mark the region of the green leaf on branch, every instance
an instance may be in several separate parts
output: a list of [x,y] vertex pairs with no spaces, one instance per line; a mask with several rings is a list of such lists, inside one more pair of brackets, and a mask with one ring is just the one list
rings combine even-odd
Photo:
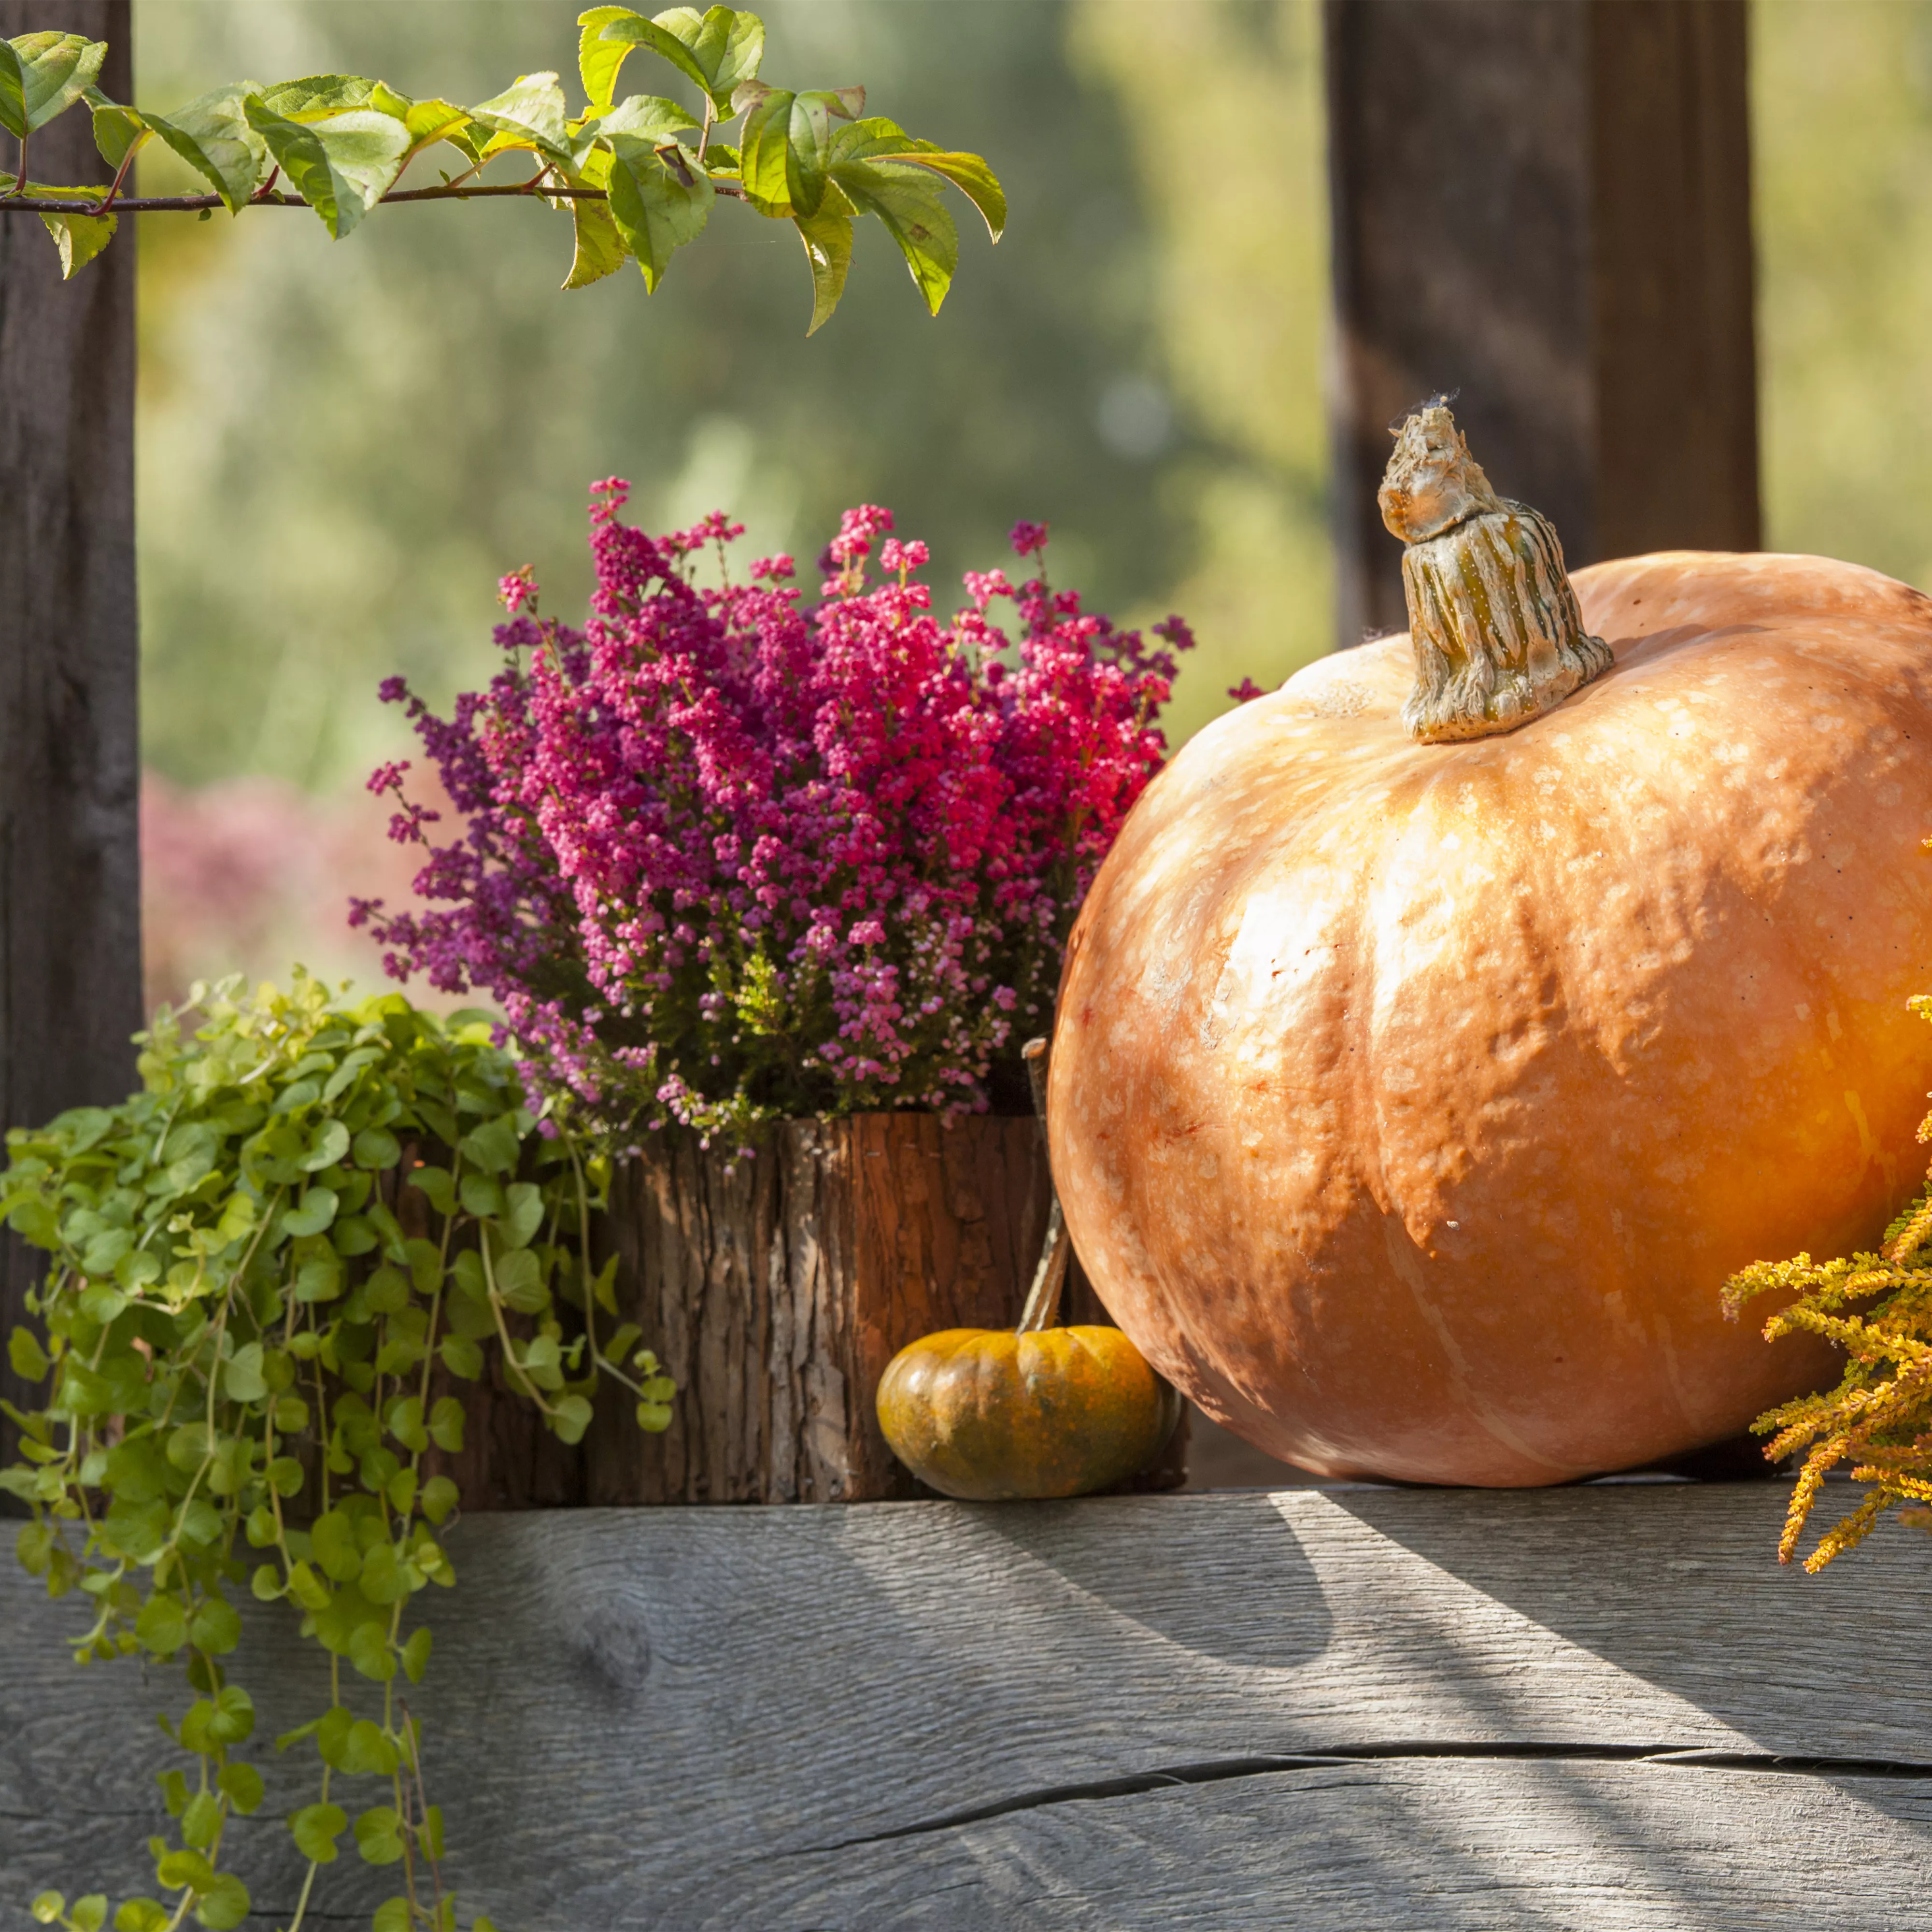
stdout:
[[790,113],[796,95],[786,90],[746,88],[747,100],[740,152],[740,174],[746,193],[760,212],[775,214],[790,212]]
[[92,112],[92,130],[97,149],[108,166],[118,171],[128,154],[146,145],[154,136],[146,118],[135,109],[113,102],[97,87],[89,86],[83,94]]
[[692,152],[678,143],[667,143],[662,150],[631,136],[619,135],[613,139],[614,163],[609,188],[609,208],[626,245],[637,258],[648,290],[654,293],[675,250],[695,238],[706,224],[715,200],[714,185]]
[[940,184],[922,169],[901,160],[882,159],[836,163],[832,176],[858,210],[878,217],[898,247],[931,314],[937,315],[956,268],[958,256],[958,231],[940,197]]
[[808,335],[815,332],[832,314],[842,296],[850,263],[853,236],[851,218],[842,210],[824,206],[813,217],[794,216],[794,223],[802,239],[812,273],[814,290],[814,310]]
[[982,158],[968,153],[941,151],[920,142],[905,158],[913,164],[939,174],[963,192],[979,210],[987,226],[990,238],[997,244],[1003,235],[1008,212],[1002,187]]
[[398,95],[379,82],[371,96],[370,106],[402,120],[410,136],[412,154],[441,140],[458,139],[467,128],[470,118],[466,111],[440,99],[413,101]]
[[272,115],[298,122],[313,122],[368,105],[381,83],[364,76],[332,74],[301,77],[260,90],[263,105]]
[[495,152],[518,147],[531,148],[567,166],[576,165],[576,155],[566,128],[566,111],[565,99],[557,74],[553,70],[520,76],[512,88],[467,111],[470,120],[494,131],[501,138],[488,144]]
[[566,289],[581,289],[607,277],[621,267],[629,251],[605,202],[578,198],[572,202],[576,246],[571,271],[563,286]]
[[631,96],[601,115],[587,130],[599,136],[628,134],[656,144],[676,138],[698,128],[698,120],[678,102],[662,97],[641,94]]
[[32,33],[0,44],[0,125],[19,139],[46,124],[77,101],[96,80],[108,50],[106,43],[89,40],[85,35],[50,31]]
[[[764,52],[764,27],[758,16],[716,5],[701,14],[694,8],[677,8],[648,19],[626,8],[603,7],[580,17],[580,67],[589,96],[595,104],[613,98],[618,69],[632,46],[642,46],[661,56],[705,92],[721,118],[730,114],[734,91],[755,75]],[[616,50],[614,60],[605,48]]]
[[244,104],[257,91],[256,82],[242,82],[205,94],[171,116],[144,116],[150,130],[206,178],[232,213],[237,213],[253,194],[267,166],[268,149],[260,133],[251,125]]
[[704,77],[703,82],[721,118],[728,115],[736,88],[755,78],[762,59],[765,32],[763,20],[758,15],[716,4],[700,14],[693,8],[676,8],[656,16],[656,23],[674,34],[689,50]]
[[604,26],[620,19],[634,16],[634,10],[617,5],[607,5],[592,9],[580,16],[579,69],[586,96],[593,110],[607,106],[614,99],[616,83],[621,66],[636,43],[626,40],[604,41],[602,38]]
[[310,122],[298,122],[276,114],[257,98],[244,104],[250,126],[260,135],[296,190],[316,212],[334,238],[340,239],[352,232],[393,184],[410,151],[408,130],[399,121],[376,110],[357,110]]
[[994,242],[1001,238],[1008,216],[1003,188],[982,156],[940,149],[932,143],[914,139],[890,118],[876,116],[859,119],[836,130],[832,141],[832,164],[895,157],[936,173],[960,189],[977,207]]

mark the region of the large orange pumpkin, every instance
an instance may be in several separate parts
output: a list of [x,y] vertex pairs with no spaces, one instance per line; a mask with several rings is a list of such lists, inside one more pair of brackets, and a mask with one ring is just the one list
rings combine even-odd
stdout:
[[[1912,1143],[1932,1063],[1906,1000],[1932,981],[1932,601],[1868,570],[1809,556],[1668,553],[1576,572],[1584,646],[1608,643],[1610,668],[1500,735],[1419,743],[1402,722],[1417,673],[1407,635],[1331,656],[1203,731],[1148,790],[1102,868],[1070,940],[1051,1062],[1052,1159],[1074,1244],[1110,1312],[1150,1362],[1216,1418],[1268,1451],[1326,1474],[1500,1485],[1547,1484],[1659,1459],[1722,1438],[1828,1372],[1822,1346],[1724,1320],[1718,1289],[1754,1258],[1868,1246],[1918,1180]],[[1528,557],[1520,508],[1490,496],[1491,519]]]

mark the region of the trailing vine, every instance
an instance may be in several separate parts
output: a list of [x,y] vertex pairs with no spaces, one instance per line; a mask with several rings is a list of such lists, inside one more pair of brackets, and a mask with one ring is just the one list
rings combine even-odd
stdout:
[[[1852,1480],[1871,1486],[1855,1508],[1823,1534],[1803,1564],[1814,1574],[1862,1540],[1889,1509],[1906,1504],[1903,1520],[1932,1529],[1932,1172],[1925,1188],[1888,1227],[1877,1251],[1818,1262],[1806,1252],[1784,1262],[1756,1263],[1730,1280],[1724,1292],[1726,1312],[1734,1318],[1748,1300],[1769,1292],[1796,1296],[1764,1325],[1767,1340],[1798,1333],[1820,1336],[1846,1352],[1846,1367],[1836,1388],[1794,1399],[1756,1418],[1753,1431],[1772,1437],[1763,1453],[1773,1462],[1803,1453],[1778,1551],[1782,1562],[1792,1560],[1827,1474],[1849,1461]],[[1932,1022],[1932,996],[1912,1000],[1912,1010]],[[1921,1142],[1932,1141],[1932,1114],[1918,1131]]]
[[[217,1932],[248,1916],[248,1888],[222,1862],[228,1822],[262,1804],[263,1778],[248,1756],[256,1706],[230,1667],[241,1635],[240,1594],[286,1605],[329,1657],[329,1707],[275,1743],[316,1752],[316,1795],[288,1821],[307,1870],[290,1932],[298,1932],[346,1833],[366,1862],[398,1869],[400,1889],[374,1912],[374,1932],[454,1932],[456,1899],[443,1880],[441,1813],[428,1796],[421,1728],[406,1700],[430,1664],[431,1637],[416,1600],[455,1578],[442,1541],[460,1497],[437,1460],[463,1448],[464,1397],[490,1361],[564,1442],[582,1438],[599,1382],[616,1384],[646,1431],[668,1426],[672,1388],[632,1326],[616,1326],[611,1264],[592,1272],[590,1225],[608,1195],[608,1162],[521,1105],[517,1070],[480,1015],[439,1020],[392,993],[344,1010],[298,970],[292,992],[198,988],[199,1027],[165,1009],[140,1040],[142,1090],[119,1107],[72,1109],[40,1130],[12,1131],[0,1208],[15,1231],[53,1258],[9,1349],[16,1372],[51,1386],[42,1408],[13,1409],[24,1458],[0,1482],[32,1507],[18,1554],[56,1598],[77,1592],[89,1612],[74,1643],[77,1664],[136,1655],[182,1665],[189,1701],[160,1726],[188,1760],[158,1773],[173,1833],[149,1840],[158,1893],[121,1903],[115,1932],[172,1932],[189,1918]],[[109,1900],[44,1893],[33,1905],[40,1923],[100,1932]]]
[[[931,314],[938,314],[958,264],[959,237],[943,196],[949,182],[974,203],[996,242],[1006,220],[1004,190],[984,159],[914,137],[887,118],[866,116],[864,88],[794,91],[760,80],[766,28],[758,15],[724,7],[673,8],[651,19],[619,5],[600,5],[580,16],[578,66],[586,103],[573,114],[556,71],[521,76],[505,92],[473,107],[409,98],[370,77],[334,74],[224,85],[166,115],[113,102],[97,86],[109,46],[77,34],[41,32],[0,42],[0,125],[19,142],[17,172],[0,175],[0,212],[40,215],[70,277],[109,244],[121,214],[311,207],[335,239],[346,236],[378,205],[532,196],[572,217],[576,250],[566,288],[586,286],[634,259],[653,292],[675,251],[701,233],[719,196],[794,225],[803,244],[814,285],[813,331],[836,308],[850,266],[855,220],[876,216],[898,246]],[[107,188],[52,184],[29,178],[32,137],[63,112],[83,103],[92,112],[95,146],[114,177]],[[138,155],[157,141],[207,182],[208,193],[142,197],[125,190]],[[640,49],[668,64],[689,99],[616,92],[628,56]],[[412,161],[433,148],[447,148],[456,164],[434,186],[398,187]],[[512,182],[479,178],[503,155],[532,157],[536,171]],[[735,144],[718,134],[736,122]]]

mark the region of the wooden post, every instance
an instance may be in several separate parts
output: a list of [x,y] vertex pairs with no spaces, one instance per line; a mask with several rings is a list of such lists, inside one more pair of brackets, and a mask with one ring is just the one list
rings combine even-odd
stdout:
[[1456,392],[1456,416],[1496,487],[1551,517],[1572,565],[1666,547],[1754,549],[1760,541],[1744,0],[1325,0],[1336,364],[1333,409],[1340,643],[1406,627],[1398,542],[1382,528],[1374,499],[1395,420],[1432,393]]
[[[120,1100],[134,1083],[130,1034],[141,1022],[138,860],[137,645],[134,536],[134,247],[127,232],[71,284],[62,284],[56,250],[38,219],[0,220],[0,1124],[36,1124],[71,1106]],[[111,44],[102,86],[118,100],[132,93],[129,0],[0,0],[0,38],[47,28],[82,32]],[[72,182],[109,178],[92,146],[88,114],[76,108],[32,137],[33,178]],[[0,1336],[22,1318],[22,1296],[38,1274],[38,1258],[10,1234],[0,1239]],[[0,1360],[0,1390],[17,1401],[25,1393]],[[0,1462],[13,1460],[10,1428],[0,1424]]]

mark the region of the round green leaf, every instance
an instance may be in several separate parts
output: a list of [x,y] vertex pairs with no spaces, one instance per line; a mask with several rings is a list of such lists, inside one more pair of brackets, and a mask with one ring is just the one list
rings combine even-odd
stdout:
[[188,1641],[188,1620],[182,1605],[170,1594],[158,1594],[151,1598],[136,1620],[134,1634],[140,1645],[158,1657],[172,1656]]
[[297,1811],[290,1820],[291,1832],[299,1851],[314,1864],[332,1863],[338,1855],[335,1840],[348,1826],[347,1814],[340,1807],[332,1803],[313,1804]]

